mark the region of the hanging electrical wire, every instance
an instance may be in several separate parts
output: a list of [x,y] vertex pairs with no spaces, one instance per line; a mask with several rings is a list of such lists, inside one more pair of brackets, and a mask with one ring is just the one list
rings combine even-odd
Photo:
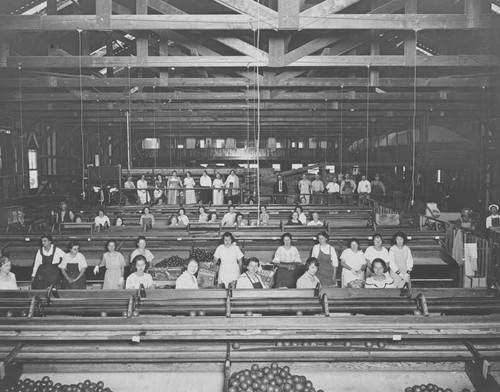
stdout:
[[172,102],[170,98],[168,101],[169,125],[169,166],[171,169],[172,165],[172,111],[170,103]]
[[325,99],[325,122],[324,141],[325,139],[324,158],[325,172],[326,174],[327,158],[327,149],[328,145],[327,138],[328,118],[328,99]]
[[82,34],[83,30],[78,29],[79,39],[79,78],[80,100],[80,125],[81,147],[82,171],[81,187],[82,191],[82,199],[85,200],[85,149],[84,142],[83,119],[83,111],[84,107],[83,100],[83,94],[82,71]]
[[153,85],[153,136],[155,145],[155,148],[153,151],[153,160],[154,164],[153,171],[153,177],[154,179],[156,174],[155,174],[157,166],[157,155],[159,151],[156,147],[160,147],[159,146],[156,139],[156,103],[155,90],[156,86]]
[[126,114],[127,114],[127,159],[129,174],[130,176],[130,170],[132,166],[131,157],[131,79],[131,68],[129,63],[128,66],[128,110]]
[[[261,195],[260,197],[260,140],[261,134],[260,111],[260,81],[259,62],[257,59],[256,66],[256,78],[257,100],[257,134],[256,151],[257,171],[256,175],[257,187],[257,210],[260,214]],[[256,47],[259,48],[260,44],[260,0],[258,0],[257,27],[257,43]],[[257,225],[259,225],[260,219],[257,219]]]
[[415,30],[415,53],[414,64],[413,87],[413,109],[412,132],[412,190],[411,205],[414,205],[415,199],[415,193],[416,181],[415,177],[416,171],[415,164],[416,166],[416,129],[417,97],[417,52],[418,34],[418,30]]
[[367,68],[368,72],[367,93],[366,119],[366,165],[365,174],[368,179],[369,159],[369,147],[370,149],[369,140],[369,125],[370,103],[370,67],[369,64]]
[[22,90],[21,69],[21,65],[18,65],[18,76],[19,98],[19,112],[20,122],[19,120],[20,128],[20,132],[21,154],[21,171],[22,169],[21,178],[21,182],[23,194],[25,190],[25,169],[24,146],[24,142],[23,119],[23,103]]
[[344,86],[345,85],[341,84],[341,95],[340,116],[340,139],[339,148],[340,168],[340,172],[342,175],[343,171],[343,104],[344,90]]

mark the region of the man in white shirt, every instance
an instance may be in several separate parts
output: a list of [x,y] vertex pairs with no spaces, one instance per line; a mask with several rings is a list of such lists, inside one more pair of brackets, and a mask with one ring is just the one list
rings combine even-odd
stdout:
[[361,180],[358,184],[357,191],[359,196],[358,203],[360,206],[365,204],[364,203],[365,199],[368,197],[371,192],[371,185],[369,181],[367,179],[365,175],[363,175]]
[[312,182],[311,187],[312,195],[313,193],[312,200],[312,204],[318,205],[319,204],[323,204],[323,197],[321,196],[323,193],[325,188],[323,182],[318,174],[315,175],[315,180]]
[[486,228],[488,229],[492,229],[500,226],[500,215],[498,215],[498,211],[499,207],[495,204],[491,204],[488,209],[491,213],[491,215],[486,218]]
[[328,195],[328,205],[337,204],[339,203],[340,186],[337,182],[337,180],[336,176],[331,176],[330,180],[326,186],[327,193]]
[[208,176],[207,172],[203,170],[203,174],[200,178],[200,187],[202,188],[200,193],[201,199],[203,204],[209,204],[212,202],[211,197],[212,192],[210,188],[212,187],[212,180],[210,176]]

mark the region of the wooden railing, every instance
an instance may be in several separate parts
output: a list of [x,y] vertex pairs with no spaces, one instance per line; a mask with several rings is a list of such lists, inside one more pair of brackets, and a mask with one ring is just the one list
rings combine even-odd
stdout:
[[[464,244],[476,244],[477,248],[477,270],[475,278],[485,278],[486,282],[491,283],[495,280],[493,255],[494,253],[495,241],[488,236],[478,232],[458,227],[454,223],[437,219],[432,217],[421,216],[421,230],[433,230],[445,234],[445,239],[443,244],[449,255],[453,257],[455,244],[459,240]],[[458,260],[454,259],[459,265],[461,270],[460,279],[460,284],[463,284],[464,274],[464,256]],[[465,254],[462,248],[461,254]]]

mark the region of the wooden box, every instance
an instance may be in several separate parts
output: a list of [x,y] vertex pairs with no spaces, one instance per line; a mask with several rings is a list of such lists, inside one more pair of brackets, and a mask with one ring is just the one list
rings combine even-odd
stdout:
[[400,224],[399,214],[383,214],[377,213],[375,219],[377,225],[382,226],[396,226]]
[[207,288],[214,287],[216,284],[217,271],[212,269],[209,269],[204,267],[200,267],[198,271],[197,279],[198,281],[198,287],[201,288]]

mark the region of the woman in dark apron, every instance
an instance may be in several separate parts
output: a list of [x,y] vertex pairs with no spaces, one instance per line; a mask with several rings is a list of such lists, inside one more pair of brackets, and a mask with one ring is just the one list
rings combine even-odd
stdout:
[[63,251],[52,244],[52,237],[49,233],[41,237],[42,246],[38,251],[35,258],[35,262],[33,270],[33,274],[32,289],[45,289],[53,285],[60,288],[61,280],[61,273],[58,266],[65,254]]
[[265,287],[261,278],[257,273],[260,265],[260,261],[255,257],[251,257],[246,261],[247,267],[247,271],[240,276],[237,281],[236,288],[239,289],[261,289]]
[[69,253],[66,254],[59,266],[62,272],[63,277],[62,282],[62,289],[86,289],[86,281],[85,272],[87,265],[85,257],[79,251],[79,244],[75,241],[71,241],[69,247]]
[[318,271],[315,276],[320,280],[322,287],[337,287],[337,280],[336,275],[338,264],[338,258],[335,249],[327,242],[329,238],[328,234],[324,231],[317,234],[318,244],[314,246],[311,255],[318,260],[319,266]]
[[304,271],[303,265],[300,258],[300,255],[296,247],[292,245],[292,235],[289,233],[284,233],[281,238],[282,245],[276,251],[272,262],[277,265],[276,279],[275,286],[277,288],[281,287],[296,288],[296,280],[302,275]]

